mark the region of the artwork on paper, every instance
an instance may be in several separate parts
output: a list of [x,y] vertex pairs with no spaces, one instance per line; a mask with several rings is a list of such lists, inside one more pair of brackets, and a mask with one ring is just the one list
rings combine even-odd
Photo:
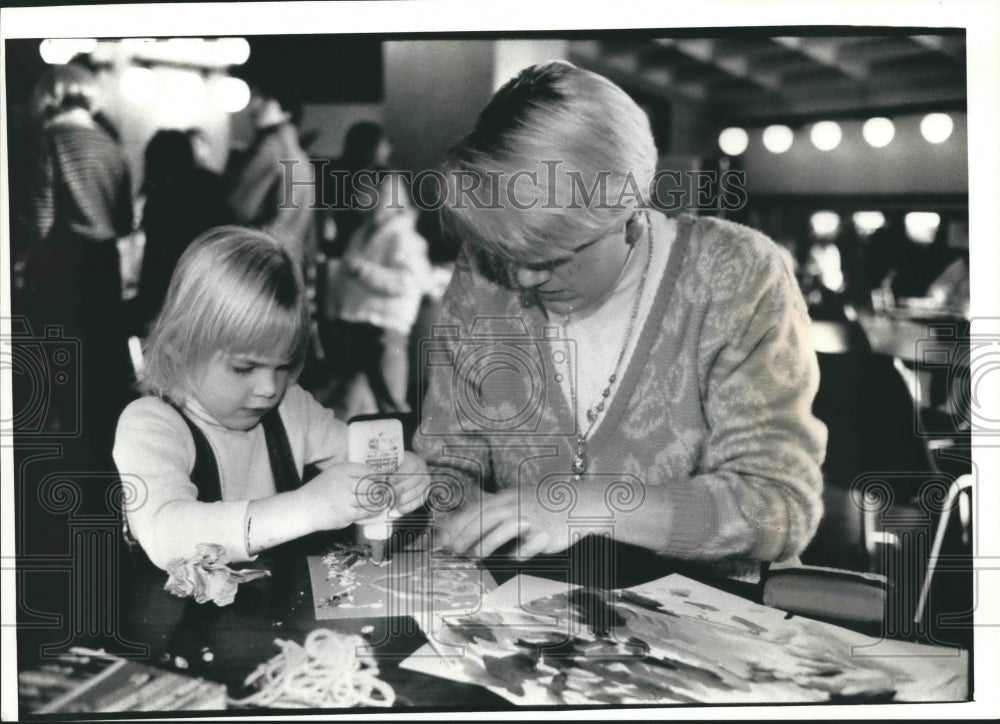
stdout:
[[489,573],[477,567],[472,560],[420,550],[399,552],[387,561],[374,563],[366,546],[338,545],[322,556],[309,556],[308,564],[317,620],[348,618],[394,616],[424,617],[433,613],[451,615],[474,612],[479,609],[485,596],[497,586]]
[[483,610],[464,616],[437,619],[427,635],[437,651],[461,651],[460,655],[434,658],[428,650],[419,651],[402,667],[487,687],[514,703],[532,705],[744,703],[884,703],[900,701],[964,701],[968,695],[968,657],[960,650],[873,639],[838,627],[785,614],[716,590],[678,575],[654,583],[622,591],[570,590],[538,598],[517,607],[484,605]]

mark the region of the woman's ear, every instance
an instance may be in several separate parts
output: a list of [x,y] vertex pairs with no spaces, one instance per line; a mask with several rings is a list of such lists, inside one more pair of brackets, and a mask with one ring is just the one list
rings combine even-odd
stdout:
[[626,224],[626,241],[629,246],[633,246],[638,241],[646,234],[648,223],[648,217],[643,211],[635,211]]

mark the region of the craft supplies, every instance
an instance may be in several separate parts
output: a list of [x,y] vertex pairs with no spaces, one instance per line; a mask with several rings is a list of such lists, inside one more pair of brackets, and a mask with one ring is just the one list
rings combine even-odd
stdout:
[[164,589],[179,597],[193,597],[197,603],[204,603],[211,600],[219,606],[226,606],[234,601],[238,585],[270,575],[270,571],[258,569],[232,569],[227,565],[230,559],[225,549],[221,545],[201,543],[197,545],[195,555],[187,559],[177,558],[169,562],[167,568],[169,576]]
[[256,692],[243,699],[229,701],[232,706],[288,708],[300,707],[321,708],[337,708],[359,706],[389,707],[395,700],[395,693],[390,685],[378,678],[379,671],[370,647],[360,636],[339,634],[328,629],[320,628],[309,633],[302,645],[292,641],[276,639],[275,643],[282,651],[257,668],[245,681],[245,685],[257,688]]
[[[348,458],[350,462],[367,465],[375,474],[391,474],[403,463],[404,441],[401,421],[395,419],[353,421],[348,428]],[[391,531],[391,520],[398,515],[392,510],[393,496],[391,487],[387,481],[376,481],[368,488],[366,506],[379,512],[372,518],[358,522],[358,542],[369,545],[373,562],[379,563],[384,560]]]

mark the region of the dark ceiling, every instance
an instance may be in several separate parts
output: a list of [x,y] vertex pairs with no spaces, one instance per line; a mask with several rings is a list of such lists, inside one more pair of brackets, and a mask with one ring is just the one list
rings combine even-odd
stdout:
[[720,122],[744,123],[851,116],[882,110],[893,112],[964,109],[966,100],[966,54],[964,33],[871,35],[865,34],[847,36],[841,28],[839,34],[763,36],[759,32],[718,37],[663,37],[634,40],[573,40],[570,44],[571,61],[606,75],[628,89],[667,100],[708,104]]

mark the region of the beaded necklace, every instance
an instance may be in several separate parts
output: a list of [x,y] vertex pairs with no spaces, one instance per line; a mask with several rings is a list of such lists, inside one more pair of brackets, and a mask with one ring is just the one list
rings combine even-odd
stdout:
[[[647,258],[632,305],[624,340],[612,372],[607,379],[607,383],[602,390],[596,404],[587,409],[586,418],[589,424],[585,431],[577,437],[575,451],[572,463],[573,480],[580,480],[587,470],[588,466],[586,451],[587,440],[605,409],[613,386],[617,381],[627,351],[630,344],[646,280],[652,261],[653,241],[652,226],[647,223]],[[577,405],[577,391],[574,386],[572,375],[569,380],[573,411]],[[564,327],[569,321],[568,313],[564,318]]]

